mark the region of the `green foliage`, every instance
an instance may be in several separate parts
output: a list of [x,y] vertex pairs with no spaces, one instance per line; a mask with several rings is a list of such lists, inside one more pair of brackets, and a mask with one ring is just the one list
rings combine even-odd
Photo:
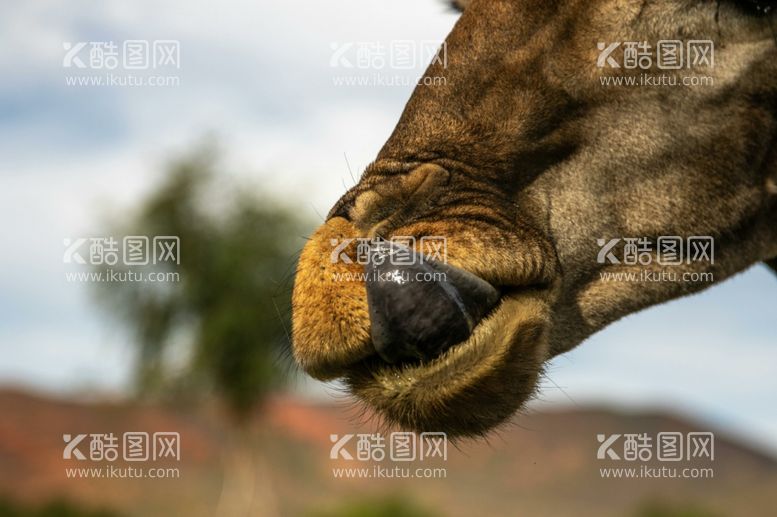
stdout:
[[115,517],[119,514],[106,510],[90,510],[82,508],[64,500],[53,500],[41,506],[26,506],[18,504],[6,499],[0,499],[0,516],[5,517]]
[[121,316],[133,332],[139,349],[138,374],[139,385],[145,393],[178,393],[189,395],[214,390],[226,400],[237,416],[243,416],[269,392],[282,384],[288,366],[280,359],[288,349],[290,298],[295,253],[301,248],[307,227],[291,209],[259,196],[219,174],[212,149],[208,149],[172,165],[165,180],[143,203],[137,215],[121,224],[121,235],[176,236],[180,237],[180,264],[151,265],[142,271],[170,272],[179,274],[178,281],[154,283],[146,282],[98,283],[99,297],[110,311]]
[[640,506],[635,515],[637,517],[720,517],[720,514],[711,511],[701,506],[694,504],[671,503],[663,501],[648,501]]
[[330,510],[316,511],[311,513],[309,517],[434,517],[439,514],[433,513],[418,505],[411,500],[398,495],[393,495],[388,497],[378,498],[369,498],[353,500],[342,504]]

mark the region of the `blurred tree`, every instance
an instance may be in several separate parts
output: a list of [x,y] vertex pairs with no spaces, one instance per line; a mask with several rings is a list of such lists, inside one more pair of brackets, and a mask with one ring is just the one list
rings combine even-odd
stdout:
[[112,312],[117,313],[133,332],[139,347],[138,384],[143,393],[183,393],[188,395],[214,390],[227,402],[237,417],[242,417],[269,392],[281,384],[288,369],[279,358],[288,357],[289,329],[291,278],[294,268],[294,257],[308,228],[292,209],[261,196],[217,173],[218,153],[212,145],[172,164],[163,183],[143,201],[137,214],[120,224],[121,235],[176,236],[180,239],[180,264],[166,263],[130,267],[117,264],[109,268],[122,273],[127,270],[146,275],[168,275],[162,282],[134,281],[96,283],[99,299]]
[[434,517],[438,514],[429,510],[410,499],[397,494],[373,498],[359,498],[345,502],[331,509],[316,509],[310,513],[310,517]]
[[635,513],[635,517],[718,517],[721,515],[701,505],[690,503],[684,503],[656,500],[651,499],[642,503],[637,509]]
[[53,500],[40,505],[30,506],[22,505],[0,497],[0,515],[4,517],[117,517],[118,513],[105,509],[85,509],[74,503],[64,500]]

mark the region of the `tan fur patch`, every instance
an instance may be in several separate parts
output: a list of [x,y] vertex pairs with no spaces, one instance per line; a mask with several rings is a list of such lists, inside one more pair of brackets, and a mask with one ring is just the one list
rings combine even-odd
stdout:
[[[358,276],[364,272],[362,266],[332,257],[338,243],[358,237],[356,229],[345,219],[334,218],[318,228],[304,248],[300,258],[292,299],[293,321],[293,356],[307,373],[319,379],[328,379],[343,375],[343,368],[373,353],[369,335],[369,322],[365,283],[358,281]],[[350,257],[355,257],[355,242],[343,251]],[[348,280],[348,275],[355,275],[353,280]]]
[[766,185],[767,192],[774,195],[777,194],[777,177],[770,177],[772,178],[767,178]]

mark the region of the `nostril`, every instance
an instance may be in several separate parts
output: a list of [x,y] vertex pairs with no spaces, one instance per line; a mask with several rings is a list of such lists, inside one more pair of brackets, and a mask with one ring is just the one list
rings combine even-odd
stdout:
[[391,363],[405,359],[431,360],[453,345],[467,339],[475,326],[499,300],[499,292],[486,281],[468,272],[450,265],[431,260],[409,248],[395,243],[382,241],[371,244],[370,259],[365,266],[367,295],[373,345],[380,356]]

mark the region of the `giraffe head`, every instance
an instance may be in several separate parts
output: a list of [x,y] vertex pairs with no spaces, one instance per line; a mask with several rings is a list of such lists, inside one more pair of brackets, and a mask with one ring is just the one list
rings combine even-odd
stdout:
[[[293,296],[293,342],[295,359],[309,374],[322,379],[343,378],[350,391],[392,422],[414,430],[444,431],[452,435],[480,435],[509,418],[534,393],[544,363],[624,315],[707,287],[757,262],[777,256],[777,48],[770,25],[769,2],[682,0],[474,0],[458,3],[464,11],[444,44],[445,58],[433,61],[425,76],[445,79],[418,85],[389,140],[355,186],[338,201],[301,253]],[[669,265],[658,263],[658,237],[679,238],[680,261]],[[699,236],[711,241],[705,256],[688,258],[687,242]],[[444,254],[426,247],[442,237]],[[405,245],[390,241],[401,236]]]

